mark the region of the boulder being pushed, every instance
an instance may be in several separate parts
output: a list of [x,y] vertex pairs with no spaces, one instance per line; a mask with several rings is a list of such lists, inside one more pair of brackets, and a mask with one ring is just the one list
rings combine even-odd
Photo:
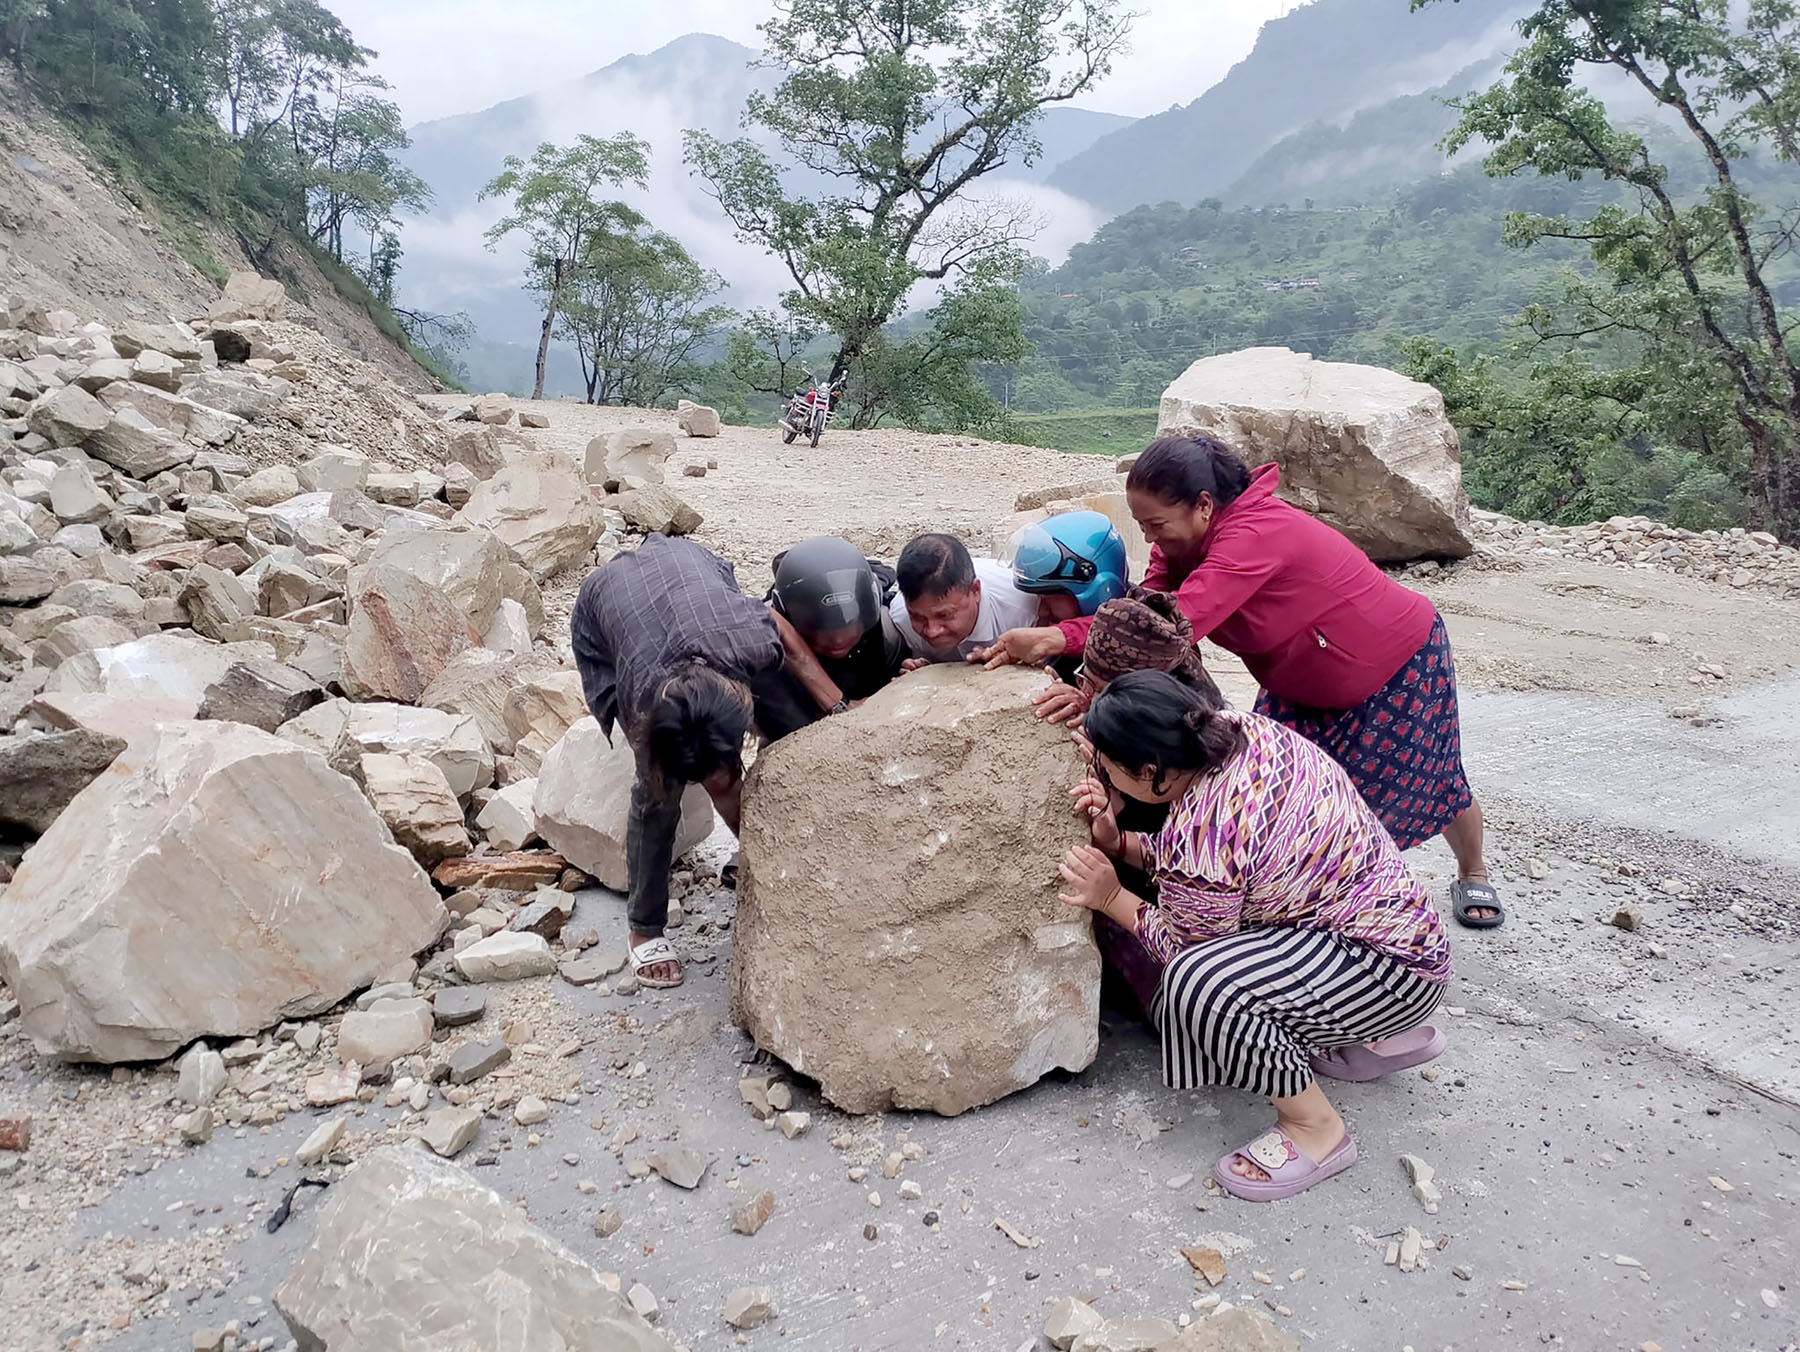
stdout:
[[208,722],[159,724],[132,740],[107,771],[74,799],[26,855],[0,902],[0,969],[20,1006],[22,1023],[41,1051],[74,1061],[122,1062],[164,1058],[200,1036],[242,1036],[323,1011],[438,938],[448,919],[441,900],[411,855],[396,845],[356,785],[303,748],[246,725]]
[[1466,557],[1474,550],[1469,534],[1469,504],[1462,486],[1460,444],[1437,389],[1383,368],[1321,361],[1285,347],[1255,348],[1196,361],[1168,387],[1161,400],[1157,435],[1208,436],[1228,444],[1254,466],[1274,460],[1281,468],[1280,497],[1338,529],[1378,562],[1399,562],[1425,557]]
[[992,673],[940,665],[902,678],[849,714],[820,721],[764,750],[746,785],[741,835],[742,865],[731,984],[733,1017],[766,1049],[820,1083],[825,1098],[851,1112],[904,1108],[955,1115],[1029,1086],[1052,1068],[1083,1069],[1096,1055],[1101,966],[1088,914],[1058,901],[1057,860],[1084,837],[1067,796],[1080,764],[1065,732],[1034,717],[1030,699],[1042,686],[1041,672],[1015,668]]

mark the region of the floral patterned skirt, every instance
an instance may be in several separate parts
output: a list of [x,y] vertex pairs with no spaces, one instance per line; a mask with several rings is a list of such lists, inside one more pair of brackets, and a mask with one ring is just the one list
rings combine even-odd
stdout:
[[1447,631],[1440,615],[1422,647],[1382,689],[1361,704],[1347,711],[1312,709],[1260,692],[1255,711],[1283,724],[1322,748],[1343,768],[1401,849],[1409,849],[1442,833],[1474,801],[1461,758],[1459,710],[1451,648]]

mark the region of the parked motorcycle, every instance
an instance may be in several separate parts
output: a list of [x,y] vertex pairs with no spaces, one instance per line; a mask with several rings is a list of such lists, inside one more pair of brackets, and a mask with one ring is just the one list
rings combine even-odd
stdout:
[[815,376],[808,370],[808,384],[797,389],[778,424],[782,430],[784,443],[790,444],[800,435],[808,435],[812,447],[818,446],[831,417],[844,392],[847,377],[843,376],[822,390]]

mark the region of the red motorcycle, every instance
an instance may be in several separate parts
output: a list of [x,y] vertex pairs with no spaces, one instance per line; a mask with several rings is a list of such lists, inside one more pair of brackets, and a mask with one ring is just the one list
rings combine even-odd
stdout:
[[822,390],[815,377],[808,371],[808,385],[796,390],[783,416],[778,423],[782,430],[784,443],[791,444],[800,434],[808,435],[812,448],[818,446],[828,423],[844,392],[848,376],[843,376]]

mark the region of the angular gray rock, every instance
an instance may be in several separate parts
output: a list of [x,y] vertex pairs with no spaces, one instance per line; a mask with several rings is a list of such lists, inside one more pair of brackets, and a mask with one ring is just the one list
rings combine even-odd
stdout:
[[646,484],[661,484],[664,480],[666,463],[675,450],[675,439],[671,433],[655,429],[639,427],[626,429],[590,441],[585,457],[584,476],[589,482],[609,486],[624,484],[634,487]]
[[376,1000],[367,1010],[354,1010],[345,1014],[339,1025],[337,1047],[340,1061],[365,1066],[390,1063],[404,1056],[430,1050],[434,1021],[431,1005],[421,998]]
[[[761,753],[746,785],[741,838],[742,865],[731,977],[732,1016],[766,1049],[819,1082],[825,1098],[853,1113],[922,1108],[951,1116],[1027,1087],[1052,1068],[1082,1069],[1097,1052],[1100,965],[1088,915],[1060,903],[1054,865],[1065,849],[1086,839],[1068,808],[1067,789],[1081,769],[1068,737],[1030,712],[1042,673],[1017,669],[989,672],[938,666],[897,681],[858,709],[785,738]],[[878,823],[878,830],[845,832],[844,822]]]
[[521,1211],[459,1169],[415,1146],[383,1148],[370,1153],[330,1191],[308,1247],[272,1299],[302,1352],[498,1352],[502,1349],[603,1349],[607,1352],[669,1352],[670,1344],[589,1266],[523,1218]]
[[41,1051],[69,1060],[110,1062],[158,1059],[201,1036],[239,1036],[321,1012],[437,939],[448,916],[424,872],[389,836],[357,787],[293,745],[245,725],[214,723],[159,724],[129,743],[106,775],[73,801],[21,862],[0,909],[0,970],[20,1004],[23,1025]]
[[1197,1320],[1171,1340],[1159,1345],[1159,1352],[1302,1352],[1300,1343],[1286,1334],[1266,1315],[1245,1306],[1229,1306]]
[[604,514],[573,467],[550,453],[534,452],[521,455],[476,488],[456,519],[491,531],[518,556],[522,564],[538,582],[567,567],[585,563],[604,529]]
[[263,277],[253,271],[235,271],[230,274],[219,299],[209,308],[207,317],[213,324],[233,324],[248,320],[271,320],[280,318],[285,308],[287,294],[279,280]]
[[40,560],[17,555],[0,555],[0,604],[13,605],[24,605],[43,599],[57,589],[56,574]]
[[0,737],[0,822],[40,835],[46,832],[71,801],[111,766],[125,746],[124,740],[86,729]]
[[370,801],[399,844],[409,851],[428,870],[445,859],[467,854],[471,848],[461,807],[439,766],[423,756],[374,753],[362,757],[361,774]]
[[52,692],[75,692],[182,702],[192,716],[204,699],[208,688],[220,681],[235,662],[249,658],[271,659],[274,651],[264,643],[217,644],[183,630],[169,630],[114,647],[78,654],[54,670],[46,688]]
[[[538,833],[558,854],[614,891],[623,891],[628,883],[625,848],[629,798],[635,775],[635,757],[623,736],[616,736],[611,746],[591,715],[572,725],[544,759],[533,801]],[[701,786],[694,784],[684,794],[682,817],[673,852],[677,858],[710,836],[714,817],[711,800]]]
[[484,983],[520,980],[548,974],[556,970],[556,962],[545,939],[541,935],[502,931],[480,940],[457,953],[454,960],[455,967],[467,980]]
[[703,524],[703,517],[663,484],[650,484],[621,493],[612,502],[632,530],[645,534],[656,532],[677,536],[688,534]]
[[219,680],[206,688],[196,712],[196,718],[243,723],[272,733],[325,698],[325,693],[317,680],[281,662],[252,659],[233,663]]
[[25,421],[29,430],[45,438],[53,447],[62,448],[78,446],[105,427],[111,416],[107,407],[92,395],[74,385],[66,385],[43,395],[29,410]]
[[428,530],[391,530],[382,537],[354,577],[366,575],[367,570],[388,565],[415,576],[446,593],[458,604],[474,634],[485,634],[507,592],[508,548],[486,530],[464,528]]
[[696,404],[682,399],[677,406],[677,426],[690,437],[710,438],[720,436],[722,429],[720,417],[716,410],[708,406]]
[[1272,346],[1198,360],[1170,385],[1161,399],[1157,435],[1204,435],[1224,441],[1254,465],[1272,461],[1281,465],[1281,497],[1338,529],[1380,563],[1426,557],[1465,557],[1473,551],[1468,501],[1462,485],[1460,443],[1436,389],[1383,368],[1318,361],[1310,355]]
[[[113,412],[102,428],[87,437],[86,446],[93,455],[136,479],[144,480],[193,459],[196,450],[134,405],[124,405]],[[106,394],[114,390],[125,386],[107,386]],[[135,390],[148,390],[141,386],[130,386]]]
[[362,490],[370,474],[370,463],[367,456],[351,448],[324,444],[314,456],[297,467],[294,473],[303,493],[312,493]]
[[446,458],[448,464],[459,465],[467,469],[480,481],[490,479],[504,467],[505,459],[499,439],[490,425],[478,423],[455,423],[449,430]]

